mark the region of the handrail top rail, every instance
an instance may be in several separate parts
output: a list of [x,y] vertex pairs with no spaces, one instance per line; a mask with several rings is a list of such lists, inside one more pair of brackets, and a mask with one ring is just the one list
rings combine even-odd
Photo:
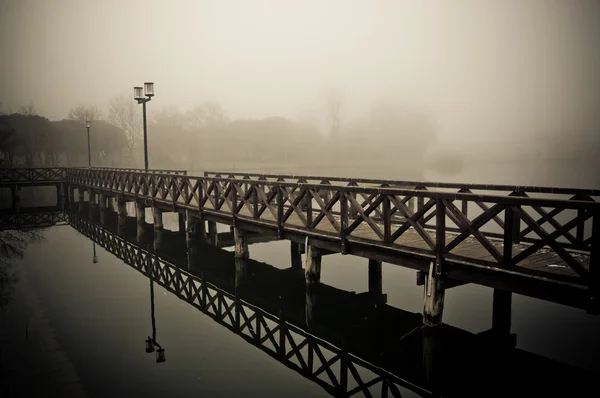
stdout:
[[491,184],[475,183],[460,183],[450,182],[428,181],[395,180],[383,179],[353,178],[310,175],[274,174],[236,172],[222,171],[224,172],[204,171],[204,176],[209,177],[212,175],[225,175],[244,176],[262,178],[274,178],[314,180],[328,181],[385,184],[439,188],[475,189],[479,190],[524,192],[560,194],[574,194],[590,196],[600,196],[600,189],[586,188],[573,188],[544,186],[524,185]]

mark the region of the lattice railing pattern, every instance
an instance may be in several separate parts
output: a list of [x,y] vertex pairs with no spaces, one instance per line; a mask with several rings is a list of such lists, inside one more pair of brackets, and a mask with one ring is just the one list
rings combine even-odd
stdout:
[[58,167],[49,167],[47,168],[0,168],[0,184],[10,184],[19,183],[23,184],[63,182],[66,180],[67,169]]
[[503,268],[536,275],[548,274],[548,268],[538,269],[549,264],[556,267],[552,274],[556,279],[587,284],[591,277],[590,265],[597,257],[598,225],[600,221],[600,204],[591,197],[578,194],[566,199],[532,197],[523,191],[505,195],[490,195],[476,194],[470,191],[452,192],[384,187],[363,187],[351,181],[348,185],[312,184],[304,182],[269,181],[265,178],[200,177],[183,175],[120,172],[112,170],[74,169],[68,171],[68,181],[85,187],[171,205],[177,207],[229,217],[232,223],[237,219],[269,226],[282,234],[288,231],[299,232],[311,237],[325,237],[339,242],[343,254],[352,243],[375,245],[394,251],[406,252],[437,260],[437,274],[442,273],[444,261],[459,261]]

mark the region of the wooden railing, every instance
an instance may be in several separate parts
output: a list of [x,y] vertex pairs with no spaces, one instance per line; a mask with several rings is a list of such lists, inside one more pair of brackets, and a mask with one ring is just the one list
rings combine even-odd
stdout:
[[[538,274],[534,267],[521,267],[526,262],[557,261],[572,272],[554,275],[558,279],[588,285],[598,278],[598,256],[600,232],[600,203],[574,198],[567,200],[511,195],[486,195],[469,192],[446,192],[416,189],[346,186],[278,181],[173,175],[88,169],[72,169],[66,174],[70,182],[92,188],[141,198],[189,210],[227,216],[234,223],[241,221],[269,226],[281,233],[288,231],[339,242],[341,253],[347,252],[348,244],[363,244],[435,260],[437,273],[442,275],[446,262],[463,262]],[[477,205],[481,210],[478,215],[466,212],[464,203]],[[410,209],[407,203],[415,197],[419,204],[415,210]],[[400,215],[406,221],[394,223],[394,215]],[[488,224],[494,224],[494,230],[483,229]]]
[[147,170],[132,168],[124,168],[102,167],[93,167],[92,170],[105,170],[110,171],[129,172],[135,173],[140,172],[144,172],[156,174],[164,174],[183,175],[187,175],[187,171],[183,170],[156,169],[151,169]]
[[124,262],[183,300],[273,358],[319,385],[333,396],[372,396],[371,392],[375,389],[379,390],[382,396],[402,397],[401,389],[406,388],[423,397],[432,396],[430,392],[418,386],[414,385],[383,369],[369,363],[341,348],[317,337],[291,323],[286,322],[284,317],[273,315],[200,277],[196,276],[142,248],[74,214],[70,222],[73,227]]
[[68,213],[62,211],[44,212],[40,210],[39,212],[19,213],[12,214],[4,213],[0,214],[0,231],[11,230],[16,230],[35,229],[49,227],[65,223],[67,223],[69,218]]
[[59,167],[48,167],[46,168],[0,168],[0,185],[27,184],[56,183],[66,181],[66,169]]

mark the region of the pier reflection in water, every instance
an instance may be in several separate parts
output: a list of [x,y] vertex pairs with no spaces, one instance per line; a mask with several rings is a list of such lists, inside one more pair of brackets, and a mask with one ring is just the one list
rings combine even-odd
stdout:
[[[510,311],[506,317],[506,305],[510,309],[510,296],[495,294],[494,326],[491,333],[476,335],[444,324],[434,328],[423,328],[421,314],[411,313],[385,304],[385,296],[376,285],[366,293],[356,294],[321,284],[306,284],[303,271],[294,266],[283,270],[246,258],[235,258],[233,253],[214,246],[185,239],[185,234],[155,228],[150,224],[140,224],[133,218],[120,218],[106,206],[99,212],[85,210],[70,214],[69,223],[81,233],[150,279],[150,299],[152,304],[154,284],[158,284],[277,361],[317,384],[333,396],[408,396],[503,396],[529,392],[568,396],[591,387],[594,376],[582,370],[514,348],[515,336],[510,334]],[[146,339],[147,347],[157,345],[153,304],[151,309],[153,334]],[[227,234],[221,236],[221,246],[227,243]],[[377,267],[373,264],[369,271],[377,274]],[[156,362],[164,361],[165,357],[160,355]]]
[[[234,244],[230,233],[219,233],[217,246],[199,243],[180,232],[172,232],[126,216],[120,203],[116,212],[112,199],[103,204],[90,200],[91,205],[80,202],[73,212],[57,208],[23,209],[19,215],[3,215],[0,227],[5,229],[41,227],[66,222],[92,241],[92,263],[98,263],[97,246],[110,253],[148,278],[152,335],[145,338],[146,351],[156,355],[156,362],[166,362],[165,348],[157,341],[157,320],[163,330],[176,326],[156,319],[154,288],[159,285],[262,352],[320,386],[332,396],[510,396],[520,393],[572,396],[592,388],[596,375],[546,358],[513,348],[515,336],[510,334],[510,295],[495,293],[492,333],[476,335],[444,324],[434,328],[422,328],[421,314],[408,312],[388,305],[377,276],[381,271],[377,264],[369,264],[369,292],[357,294],[322,284],[306,284],[301,262],[293,254],[290,269],[281,269],[247,258],[239,259],[221,247]],[[259,236],[248,236],[249,243],[264,240]],[[292,254],[297,253],[299,247],[292,247]],[[143,219],[141,212],[135,215]]]

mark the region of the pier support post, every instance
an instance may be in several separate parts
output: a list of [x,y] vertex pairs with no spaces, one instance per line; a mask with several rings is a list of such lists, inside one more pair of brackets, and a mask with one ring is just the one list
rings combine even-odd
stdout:
[[186,241],[190,243],[201,242],[207,242],[207,235],[205,223],[203,219],[195,218],[188,214],[186,217],[187,219],[187,224]]
[[436,277],[433,268],[434,266],[432,261],[429,273],[426,277],[426,280],[424,286],[424,298],[423,321],[424,326],[437,326],[442,323],[443,311],[445,294],[445,290],[442,285],[440,279]]
[[439,330],[432,328],[424,328],[422,331],[422,338],[423,372],[424,372],[428,390],[434,393],[437,397],[441,388],[442,380],[443,345],[439,334]]
[[376,297],[381,296],[382,294],[382,262],[377,260],[369,259],[368,266],[368,285],[369,293]]
[[75,189],[72,184],[67,184],[67,188],[68,198],[69,208],[72,210],[74,210],[75,198],[74,189]]
[[178,229],[179,235],[184,236],[186,235],[186,214],[182,213],[178,213]]
[[321,266],[322,254],[314,247],[308,244],[306,257],[305,276],[307,283],[320,283]]
[[114,198],[109,196],[107,198],[107,207],[108,211],[113,212],[115,211],[114,200]]
[[85,192],[83,188],[79,187],[78,190],[78,210],[80,214],[83,210],[85,202],[84,196],[84,192]]
[[155,230],[163,229],[164,227],[163,223],[162,210],[159,209],[155,207],[153,207],[152,211],[153,215],[153,219],[154,227]]
[[307,283],[305,291],[305,323],[307,328],[311,328],[315,321],[315,316],[317,312],[317,300],[318,296],[317,293],[319,286],[311,283]]
[[90,190],[89,193],[89,216],[92,221],[95,219],[96,212],[97,208],[96,199],[96,193]]
[[136,238],[138,243],[143,243],[145,232],[145,205],[139,202],[135,202],[136,224]]
[[291,268],[295,270],[301,270],[302,268],[302,244],[292,241],[291,242]]
[[118,225],[120,228],[124,228],[126,224],[127,212],[126,202],[124,196],[120,196],[117,198],[118,218]]
[[13,211],[15,212],[19,212],[21,207],[21,194],[20,196],[21,187],[19,186],[11,186],[11,194]]
[[243,284],[247,275],[247,263],[246,258],[240,257],[235,257],[235,281],[234,285],[236,294],[238,290]]
[[57,201],[57,205],[60,209],[64,209],[65,204],[66,202],[65,191],[64,187],[65,183],[58,183],[57,185],[56,183]]
[[153,211],[154,229],[154,250],[159,250],[162,245],[164,229],[163,223],[162,210],[161,210],[153,206],[152,213]]
[[510,335],[511,327],[511,316],[512,296],[512,292],[496,289],[493,290],[493,306],[492,329],[494,332],[500,335]]
[[215,221],[209,221],[207,222],[208,226],[208,236],[210,244],[217,246],[218,244],[218,239],[217,226]]
[[249,256],[248,242],[246,232],[235,226],[234,231],[235,255],[236,258],[248,258]]
[[100,194],[98,198],[98,203],[100,219],[100,224],[104,225],[106,221],[106,196]]
[[143,227],[145,223],[145,206],[144,204],[139,202],[135,202],[136,224],[137,222],[138,227],[141,226]]

